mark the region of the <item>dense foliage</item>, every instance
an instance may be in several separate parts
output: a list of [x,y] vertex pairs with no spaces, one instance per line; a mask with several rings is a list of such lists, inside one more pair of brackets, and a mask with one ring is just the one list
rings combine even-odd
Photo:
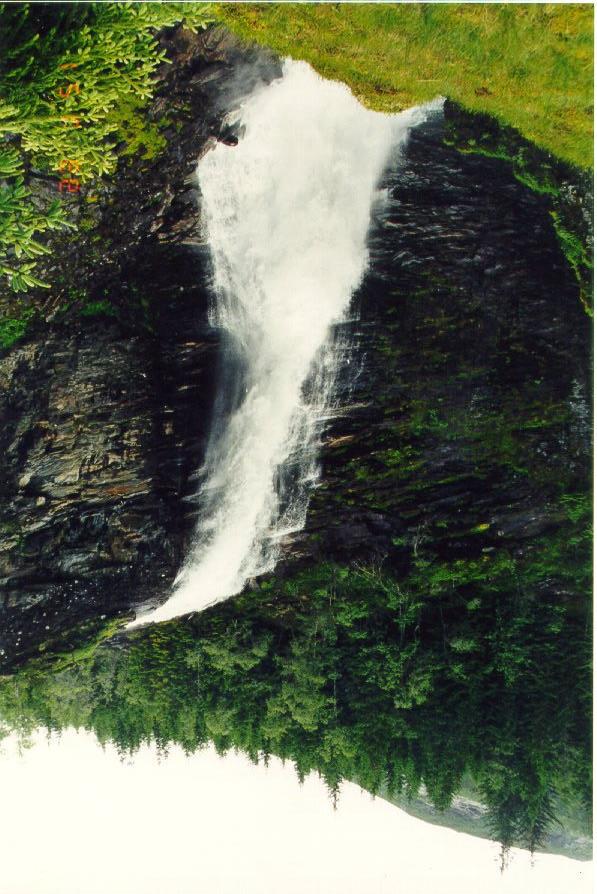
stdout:
[[[590,626],[586,606],[578,601],[564,562],[539,548],[533,562],[504,552],[491,558],[432,565],[423,548],[414,556],[411,573],[400,583],[380,567],[352,567],[324,563],[283,582],[263,582],[260,588],[187,621],[172,622],[140,632],[130,638],[22,670],[0,686],[0,714],[8,730],[18,728],[24,736],[38,725],[55,731],[72,726],[94,730],[101,742],[115,742],[124,752],[135,751],[144,741],[155,740],[164,749],[174,742],[191,752],[211,740],[221,752],[237,747],[255,759],[272,753],[293,760],[300,775],[319,770],[334,795],[342,779],[351,779],[373,792],[414,797],[423,784],[437,809],[446,809],[467,776],[488,807],[489,831],[507,848],[516,842],[533,850],[540,845],[561,808],[576,815],[590,804]],[[575,562],[586,569],[590,545],[586,527],[587,505],[575,502],[561,536],[576,541]]]
[[576,165],[593,166],[593,16],[590,6],[543,4],[322,4],[275,3],[271,4],[219,4],[217,17],[242,36],[268,45],[281,54],[307,60],[326,77],[345,81],[360,99],[375,110],[396,111],[444,95],[475,111],[485,111],[519,130],[529,140]]
[[95,3],[75,4],[0,4],[0,272],[17,292],[41,284],[34,272],[37,257],[48,250],[39,238],[46,230],[68,225],[67,213],[59,198],[33,196],[29,188],[31,177],[40,177],[69,194],[94,179],[115,172],[119,143],[126,143],[131,127],[130,118],[137,116],[152,93],[155,71],[165,58],[154,36],[158,30],[182,21],[192,29],[205,26],[209,18],[206,4]]

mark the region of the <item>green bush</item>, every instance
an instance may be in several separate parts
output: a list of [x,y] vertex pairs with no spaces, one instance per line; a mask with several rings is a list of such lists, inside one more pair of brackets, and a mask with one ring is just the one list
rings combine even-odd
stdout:
[[68,226],[66,213],[59,200],[48,203],[34,200],[28,185],[32,167],[43,173],[61,174],[84,184],[115,171],[118,159],[116,147],[130,135],[130,121],[125,128],[120,111],[124,105],[139,114],[152,93],[156,68],[166,59],[155,38],[157,31],[180,22],[194,31],[208,23],[208,5],[176,3],[78,3],[67,5],[0,4],[0,145],[0,271],[16,292],[42,283],[33,275],[37,257],[47,251],[37,238],[47,230]]

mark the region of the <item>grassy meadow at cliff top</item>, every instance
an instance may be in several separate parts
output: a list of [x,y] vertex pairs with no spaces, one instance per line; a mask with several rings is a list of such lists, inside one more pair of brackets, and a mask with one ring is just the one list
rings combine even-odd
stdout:
[[584,168],[593,165],[593,5],[457,4],[241,4],[229,3],[216,6],[219,20],[242,37],[267,45],[278,53],[307,61],[325,77],[344,81],[367,107],[393,113],[443,94],[471,110],[485,112],[516,128],[523,136],[562,159]]

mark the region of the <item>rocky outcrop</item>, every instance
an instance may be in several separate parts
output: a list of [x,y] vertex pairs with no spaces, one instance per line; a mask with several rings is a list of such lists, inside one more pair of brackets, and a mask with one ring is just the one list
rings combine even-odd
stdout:
[[[241,48],[233,38],[217,28],[196,36],[177,27],[161,40],[174,64],[164,66],[148,120],[156,122],[169,113],[174,123],[165,132],[168,148],[152,161],[144,159],[144,146],[134,159],[123,159],[119,172],[110,182],[94,184],[68,200],[79,225],[76,241],[70,236],[55,239],[53,255],[43,272],[53,288],[30,297],[38,319],[21,341],[0,357],[0,452],[2,459],[0,526],[0,656],[8,666],[32,653],[84,618],[114,615],[166,591],[179,565],[195,518],[193,475],[201,463],[210,418],[217,361],[217,337],[208,324],[207,254],[199,232],[199,196],[194,174],[198,157],[218,138],[230,139],[224,116],[259,79],[271,79],[280,69],[269,55]],[[15,299],[5,293],[0,302],[6,308]],[[39,191],[53,188],[44,181],[39,181]]]

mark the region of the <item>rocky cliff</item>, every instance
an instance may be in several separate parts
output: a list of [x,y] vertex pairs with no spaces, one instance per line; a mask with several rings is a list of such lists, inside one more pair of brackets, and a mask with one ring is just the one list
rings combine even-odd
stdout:
[[[392,165],[386,178],[387,201],[378,209],[371,233],[371,268],[354,300],[359,321],[351,326],[352,373],[340,386],[338,415],[327,431],[322,453],[322,477],[311,503],[306,529],[288,540],[279,575],[324,560],[384,563],[398,577],[408,575],[422,554],[429,563],[484,559],[490,578],[493,560],[505,552],[521,560],[539,544],[550,544],[567,566],[577,560],[564,549],[571,519],[588,489],[590,448],[589,387],[590,326],[579,297],[579,285],[552,225],[550,197],[520,181],[507,160],[462,152],[449,138],[462,113],[449,106],[413,134],[404,159]],[[105,619],[164,596],[181,562],[196,513],[194,474],[201,462],[217,377],[218,343],[207,319],[209,264],[200,229],[200,198],[193,175],[197,159],[217,139],[235,143],[225,116],[259,80],[269,81],[279,73],[278,62],[266,53],[244,48],[218,28],[197,37],[176,29],[162,38],[175,64],[164,67],[148,120],[160,122],[167,147],[152,158],[150,146],[123,160],[117,177],[68,200],[79,225],[77,236],[57,238],[47,272],[53,290],[31,297],[35,312],[25,335],[0,358],[2,493],[0,525],[1,649],[7,667],[43,648],[84,619]],[[563,598],[579,605],[578,588],[545,572],[537,586],[562,589]],[[587,201],[567,171],[557,174],[577,205]],[[5,294],[0,300],[9,310],[12,298]]]

